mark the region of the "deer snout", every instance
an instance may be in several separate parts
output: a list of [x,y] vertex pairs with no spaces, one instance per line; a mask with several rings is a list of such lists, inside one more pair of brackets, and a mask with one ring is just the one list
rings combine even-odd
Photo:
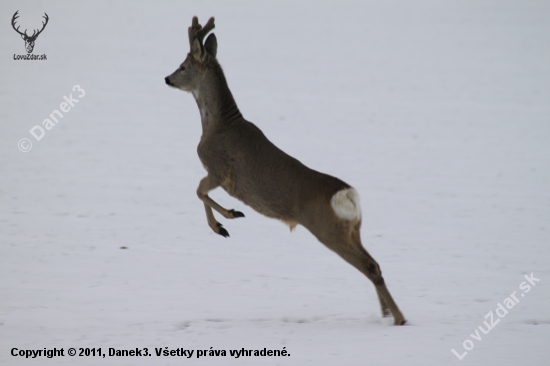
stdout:
[[170,82],[169,77],[165,77],[165,81],[167,85],[171,86],[175,86]]

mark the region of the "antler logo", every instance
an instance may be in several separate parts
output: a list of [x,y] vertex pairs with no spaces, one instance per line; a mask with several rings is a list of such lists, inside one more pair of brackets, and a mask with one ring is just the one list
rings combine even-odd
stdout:
[[32,53],[35,43],[37,36],[43,31],[47,24],[49,19],[48,15],[45,12],[45,22],[41,22],[43,23],[42,29],[38,30],[34,30],[33,35],[29,36],[26,29],[23,33],[19,31],[19,25],[16,29],[16,20],[19,16],[17,10],[12,18],[12,26],[16,32],[20,34],[22,38],[25,42],[25,47],[28,54]]

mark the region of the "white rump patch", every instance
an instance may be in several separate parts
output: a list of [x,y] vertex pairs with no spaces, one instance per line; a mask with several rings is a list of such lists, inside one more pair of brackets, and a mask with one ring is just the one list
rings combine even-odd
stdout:
[[346,220],[355,221],[361,219],[361,213],[359,195],[357,191],[353,188],[349,188],[338,191],[331,199],[331,205],[334,211],[339,218]]

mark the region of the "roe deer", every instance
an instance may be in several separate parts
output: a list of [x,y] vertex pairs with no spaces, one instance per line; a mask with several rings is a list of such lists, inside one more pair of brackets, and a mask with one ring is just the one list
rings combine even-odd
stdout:
[[202,135],[197,149],[200,160],[207,171],[207,176],[200,181],[197,191],[198,197],[203,201],[209,226],[217,234],[228,237],[228,232],[214,217],[212,208],[229,220],[245,216],[240,212],[224,208],[210,198],[208,192],[220,186],[230,195],[238,199],[263,215],[281,220],[293,229],[299,224],[305,227],[320,241],[360,271],[373,282],[377,292],[384,318],[393,314],[395,324],[401,325],[407,322],[387,289],[378,264],[363,247],[360,238],[361,214],[358,192],[349,185],[337,178],[312,170],[282,151],[269,141],[258,127],[243,118],[229,89],[221,67],[216,58],[217,42],[215,35],[211,33],[203,44],[203,39],[214,27],[214,18],[210,18],[203,28],[199,23],[197,17],[193,17],[192,24],[188,29],[190,51],[184,61],[176,71],[165,79],[166,84],[193,94],[200,111],[202,127]]

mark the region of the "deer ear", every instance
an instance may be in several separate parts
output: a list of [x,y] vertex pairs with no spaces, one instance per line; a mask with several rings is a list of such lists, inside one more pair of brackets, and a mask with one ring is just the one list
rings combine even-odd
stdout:
[[211,55],[215,57],[216,57],[217,51],[217,41],[216,37],[214,33],[211,33],[207,38],[204,45],[205,50]]
[[203,46],[200,41],[196,38],[194,38],[192,44],[191,48],[191,52],[194,57],[197,61],[202,61],[204,57],[204,50]]

